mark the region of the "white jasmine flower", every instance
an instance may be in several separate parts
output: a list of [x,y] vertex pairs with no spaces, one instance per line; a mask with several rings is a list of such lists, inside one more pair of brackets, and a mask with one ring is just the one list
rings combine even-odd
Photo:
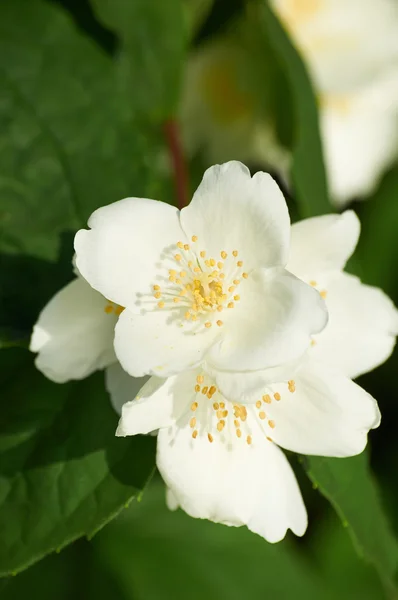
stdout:
[[393,350],[398,332],[398,312],[392,302],[382,290],[362,283],[358,278],[343,272],[344,266],[356,247],[360,231],[360,222],[353,211],[347,211],[341,215],[328,215],[302,220],[292,226],[291,250],[287,268],[296,275],[316,288],[324,298],[329,312],[328,324],[321,334],[314,336],[309,353],[311,357],[336,368],[348,376],[354,378],[378,366],[388,358]]
[[282,0],[272,0],[272,6],[281,18],[306,60],[320,100],[320,122],[325,154],[325,160],[333,199],[338,204],[343,204],[354,197],[370,194],[377,185],[382,174],[397,156],[398,142],[398,38],[396,34],[398,23],[398,12],[395,0]]
[[78,232],[75,239],[78,269],[91,285],[107,298],[125,308],[118,320],[115,331],[115,350],[122,367],[133,376],[156,374],[164,377],[194,367],[205,360],[215,370],[253,370],[276,366],[296,358],[306,350],[312,334],[322,331],[327,319],[323,301],[317,292],[284,269],[289,253],[290,224],[285,199],[270,175],[258,173],[251,178],[248,169],[237,161],[210,168],[206,173],[189,206],[180,212],[172,206],[149,199],[129,198],[97,210],[88,221],[91,229]]
[[90,286],[82,277],[78,276],[57,293],[43,309],[33,330],[30,345],[30,351],[38,353],[34,364],[46,377],[57,383],[64,383],[70,380],[80,380],[99,370],[106,369],[106,382],[113,406],[120,413],[121,406],[135,395],[145,382],[145,378],[136,379],[127,375],[117,362],[113,347],[114,330],[118,317],[122,311],[121,307],[107,300]]
[[201,368],[162,380],[154,377],[143,387],[136,399],[124,405],[117,435],[123,436],[144,433],[159,429],[157,447],[157,466],[169,489],[168,495],[170,505],[175,508],[179,505],[191,516],[235,526],[244,525],[270,542],[276,542],[282,539],[289,527],[296,535],[303,535],[307,525],[307,515],[294,474],[286,458],[278,446],[301,453],[328,456],[350,456],[361,452],[366,444],[366,436],[369,429],[378,426],[380,418],[377,405],[373,398],[343,374],[309,361],[304,361],[294,380],[275,382],[263,387],[261,395],[248,404],[230,401],[222,394],[211,376]]

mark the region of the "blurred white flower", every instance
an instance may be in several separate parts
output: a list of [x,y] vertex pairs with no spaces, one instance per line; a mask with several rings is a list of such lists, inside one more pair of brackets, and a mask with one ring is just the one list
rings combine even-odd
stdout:
[[284,269],[289,254],[290,224],[285,200],[277,185],[267,173],[257,173],[252,179],[247,168],[237,161],[208,169],[189,206],[180,211],[169,205],[149,199],[128,198],[98,210],[89,219],[90,230],[78,231],[75,240],[78,269],[91,285],[106,297],[125,308],[116,324],[115,335],[115,350],[122,367],[133,376],[152,374],[165,377],[199,365],[204,360],[216,370],[239,371],[277,366],[300,356],[308,347],[310,336],[322,330],[328,320],[324,302],[317,292]]
[[294,474],[285,456],[278,446],[301,453],[328,456],[349,456],[359,453],[365,448],[368,429],[379,426],[380,417],[377,405],[373,398],[347,377],[314,361],[303,361],[293,379],[265,385],[259,396],[247,404],[232,402],[221,393],[214,380],[203,367],[164,380],[154,377],[143,387],[136,399],[124,405],[117,435],[122,436],[148,433],[159,428],[157,444],[157,466],[169,489],[169,501],[174,509],[178,504],[191,516],[235,526],[244,525],[270,542],[281,541],[289,527],[296,535],[303,535],[307,525],[307,515]]
[[120,413],[121,406],[135,395],[145,382],[146,378],[134,378],[127,375],[117,362],[113,347],[114,329],[119,315],[124,309],[107,300],[90,286],[82,277],[78,276],[57,293],[43,309],[33,330],[29,349],[37,354],[35,365],[46,377],[57,383],[64,383],[70,380],[80,380],[99,370],[106,369],[106,384],[115,410]]
[[352,198],[366,196],[375,189],[383,173],[398,155],[398,10],[395,0],[289,0],[272,0],[273,7],[284,23],[307,63],[319,98],[320,108],[320,121],[326,164],[332,196],[336,204],[343,205]]

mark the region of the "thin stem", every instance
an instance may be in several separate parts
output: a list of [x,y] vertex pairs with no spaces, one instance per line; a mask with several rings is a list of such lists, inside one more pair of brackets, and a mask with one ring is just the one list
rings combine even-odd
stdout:
[[173,118],[164,123],[164,131],[169,151],[173,169],[175,188],[177,199],[177,205],[180,210],[187,205],[189,200],[188,191],[188,174],[181,144],[179,132],[177,123]]

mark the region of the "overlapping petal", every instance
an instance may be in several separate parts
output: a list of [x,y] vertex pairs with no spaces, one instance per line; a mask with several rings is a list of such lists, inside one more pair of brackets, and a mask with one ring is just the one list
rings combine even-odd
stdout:
[[76,278],[56,294],[43,309],[33,330],[30,346],[30,350],[38,353],[35,361],[36,367],[49,378],[58,383],[62,383],[72,379],[82,379],[98,369],[102,369],[116,361],[116,357],[113,348],[113,337],[117,316],[115,312],[108,313],[105,309],[109,304],[103,296],[90,287],[88,283],[81,278]]
[[329,311],[329,322],[324,331],[315,339],[316,343],[310,348],[311,355],[325,364],[340,370],[349,377],[354,378],[373,369],[385,361],[391,354],[395,345],[398,332],[398,312],[392,301],[382,290],[361,283],[359,279],[346,273],[341,273],[329,280],[327,288],[327,304]]
[[[340,372],[309,360],[295,376],[295,391],[282,394],[279,401],[273,401],[267,408],[267,416],[273,423],[272,433],[265,420],[263,425],[266,435],[272,435],[272,439],[283,448],[299,453],[324,456],[343,457],[355,455],[363,451],[366,445],[368,431],[380,424],[380,414],[376,401],[365,391]],[[276,385],[273,389],[280,391],[280,386]]]
[[319,275],[324,276],[333,271],[339,271],[343,269],[348,259],[352,254],[357,244],[360,231],[360,222],[353,211],[347,211],[340,215],[325,215],[302,220],[291,226],[291,241],[289,261],[286,268],[298,277],[305,279],[315,279]]
[[179,222],[179,213],[177,209],[167,204],[153,200],[138,198],[128,198],[96,210],[90,218],[88,224],[91,230],[80,230],[75,236],[76,263],[78,269],[91,285],[109,299],[124,307],[128,306],[132,310],[139,312],[142,308],[140,300],[143,296],[152,294],[154,284],[158,283],[161,261],[165,263],[167,273],[167,262],[170,249],[180,240],[184,241],[185,237]]
[[196,439],[192,439],[191,430],[187,424],[183,427],[177,423],[160,431],[158,435],[157,464],[162,476],[174,497],[174,506],[177,502],[189,515],[233,526],[247,525],[250,530],[260,535],[270,542],[280,541],[285,536],[287,529],[291,529],[296,535],[303,535],[307,525],[307,516],[300,492],[293,472],[285,456],[273,443],[268,441],[260,431],[251,446],[231,436],[229,443],[221,443],[217,440],[210,444],[206,436],[199,435]]
[[222,337],[212,346],[206,357],[211,366],[220,370],[239,371],[262,369],[276,366],[295,359],[309,347],[311,335],[322,330],[327,321],[327,313],[323,300],[316,291],[293,276],[285,270],[277,268],[273,270],[258,270],[251,274],[245,284],[240,300],[231,311],[227,309],[224,319],[225,325]]
[[112,406],[119,415],[121,414],[122,406],[126,403],[134,399],[144,385],[148,380],[148,376],[137,378],[128,375],[122,368],[118,362],[106,368],[105,375],[105,380],[106,388],[110,396]]
[[189,239],[194,234],[211,256],[217,256],[232,245],[249,269],[260,267],[267,267],[286,264],[288,256],[290,232],[290,220],[284,196],[276,183],[268,173],[258,172],[251,178],[249,170],[241,162],[231,161],[221,165],[216,165],[208,169],[190,204],[181,211],[181,224]]

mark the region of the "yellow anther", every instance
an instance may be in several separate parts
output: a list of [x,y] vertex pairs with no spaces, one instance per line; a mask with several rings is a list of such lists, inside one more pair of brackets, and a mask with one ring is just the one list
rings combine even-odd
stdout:
[[206,395],[206,394],[208,390],[208,386],[204,386],[202,389],[202,394],[205,395]]
[[108,314],[112,313],[113,311],[113,306],[111,305],[106,305],[104,309],[105,313]]
[[196,419],[197,418],[193,417],[191,418],[189,423],[191,428],[194,428],[196,424]]
[[312,339],[311,342],[311,346],[315,346],[317,343],[315,339]]
[[234,257],[237,257],[238,255],[238,251],[236,250],[235,249],[232,253]]
[[224,273],[220,273],[219,275],[219,279],[224,279],[225,278],[225,274]]
[[192,434],[192,438],[196,439],[197,435],[198,435],[198,431],[196,430],[194,430]]
[[294,393],[296,388],[295,387],[295,381],[293,380],[289,380],[288,383],[288,388],[289,392]]
[[222,262],[217,262],[217,266],[219,270],[220,268],[220,271],[223,267],[224,266]]
[[198,375],[196,378],[197,383],[201,384],[202,383],[204,382],[204,376],[202,375]]
[[312,280],[308,283],[313,287],[316,287],[317,283],[316,281]]
[[224,261],[227,257],[227,252],[223,251],[222,250],[220,254],[221,256],[222,259],[223,257]]
[[196,384],[198,385],[195,385],[195,389],[194,387],[196,393],[199,393],[201,389],[200,385]]
[[188,261],[188,267],[191,268],[192,268],[193,264],[193,262],[192,261]]
[[182,260],[182,256],[180,254],[176,254],[174,258],[176,259],[174,260],[180,261]]
[[249,434],[246,439],[247,444],[250,445],[252,442],[252,438]]
[[210,443],[212,443],[214,438],[213,437],[209,432],[208,435],[208,439]]
[[238,267],[242,267],[243,265],[243,261],[237,261],[237,265]]
[[181,271],[180,273],[180,277],[183,278],[187,277],[186,276],[186,272],[185,271]]
[[214,410],[218,410],[219,408],[219,404],[217,403],[213,403],[213,408]]
[[236,429],[236,434],[238,438],[240,438],[242,434],[241,430],[240,429]]
[[217,424],[217,429],[220,433],[222,431],[225,425],[225,421],[224,420],[220,420]]
[[225,408],[225,403],[224,402],[220,402],[220,408]]
[[155,285],[154,284],[153,289],[156,291],[160,290],[160,286],[159,285]]
[[273,420],[269,420],[268,423],[268,425],[272,428],[276,427],[275,426],[275,422]]
[[262,404],[260,400],[256,402],[256,406],[257,408],[261,408]]
[[214,258],[210,258],[209,263],[210,261],[210,266],[213,267],[216,265],[216,262]]
[[191,319],[193,320],[191,321],[197,321],[198,318],[197,315],[192,315]]
[[223,326],[223,321],[219,320],[218,319],[216,323],[219,327]]
[[235,286],[231,286],[228,288],[228,292],[232,293],[235,289]]
[[228,410],[224,410],[223,413],[223,415],[222,415],[225,419],[228,415]]
[[169,279],[170,282],[174,282],[176,281],[176,277],[172,275],[170,275],[168,279]]
[[217,409],[216,415],[218,419],[222,419],[223,417],[223,413],[224,411],[220,409],[218,411]]
[[185,248],[184,247],[184,245],[180,240],[177,244],[177,248],[178,247],[181,249]]
[[159,292],[155,292],[154,297],[158,299],[161,297],[161,292],[157,291]]
[[281,395],[277,392],[273,394],[275,395],[274,396],[275,400],[279,401],[281,399]]
[[265,412],[261,411],[259,414],[259,418],[262,420],[263,420],[267,417],[266,416]]
[[241,280],[235,279],[234,278],[233,283],[235,286],[238,285],[239,285],[240,281]]
[[187,294],[187,290],[188,289],[184,288],[180,291],[180,296],[185,296]]
[[205,321],[205,326],[206,328],[210,328],[212,326],[211,322],[207,321],[206,323]]
[[180,298],[176,297],[174,297],[173,300],[174,303],[178,303],[180,302]]
[[240,296],[238,295],[236,295],[233,297],[235,301],[239,301],[240,300]]
[[273,442],[273,439],[271,437],[267,436],[266,435],[266,439],[271,442]]
[[242,276],[243,278],[247,279],[248,277],[248,273],[244,272],[243,271]]
[[116,308],[114,310],[115,314],[119,316],[124,310],[124,307],[120,306],[116,306]]
[[191,239],[193,241],[191,242],[196,242],[198,238],[196,235],[193,235]]
[[270,395],[267,394],[262,397],[263,401],[264,402],[268,404],[272,403],[271,402],[271,398]]
[[239,427],[240,425],[240,424],[239,420],[235,419],[234,422],[235,427]]
[[223,310],[223,306],[222,305],[218,305],[217,307],[217,311],[220,312]]
[[201,271],[200,267],[196,266],[197,267],[193,267],[195,268],[193,269],[195,273],[200,273]]
[[188,310],[185,314],[185,319],[189,320],[191,318],[191,314]]
[[203,259],[206,255],[206,251],[202,250],[201,252],[200,250],[200,255]]
[[323,290],[320,292],[320,296],[324,299],[326,299],[327,295],[327,290]]
[[229,308],[234,308],[234,304],[233,302],[229,302],[227,306]]
[[209,267],[212,266],[210,264],[210,260],[208,259],[205,260],[205,265]]
[[176,270],[172,269],[169,270],[169,275],[174,276],[176,276],[177,273]]
[[160,308],[162,308],[166,305],[165,304],[163,301],[159,301],[161,302],[158,302],[157,306]]
[[196,411],[198,407],[198,402],[194,402],[191,406],[191,410],[194,411]]
[[184,250],[187,251],[191,248],[190,247],[188,244],[184,244]]
[[217,390],[217,389],[214,385],[212,386],[211,386],[209,390],[209,394],[214,395],[214,394]]

